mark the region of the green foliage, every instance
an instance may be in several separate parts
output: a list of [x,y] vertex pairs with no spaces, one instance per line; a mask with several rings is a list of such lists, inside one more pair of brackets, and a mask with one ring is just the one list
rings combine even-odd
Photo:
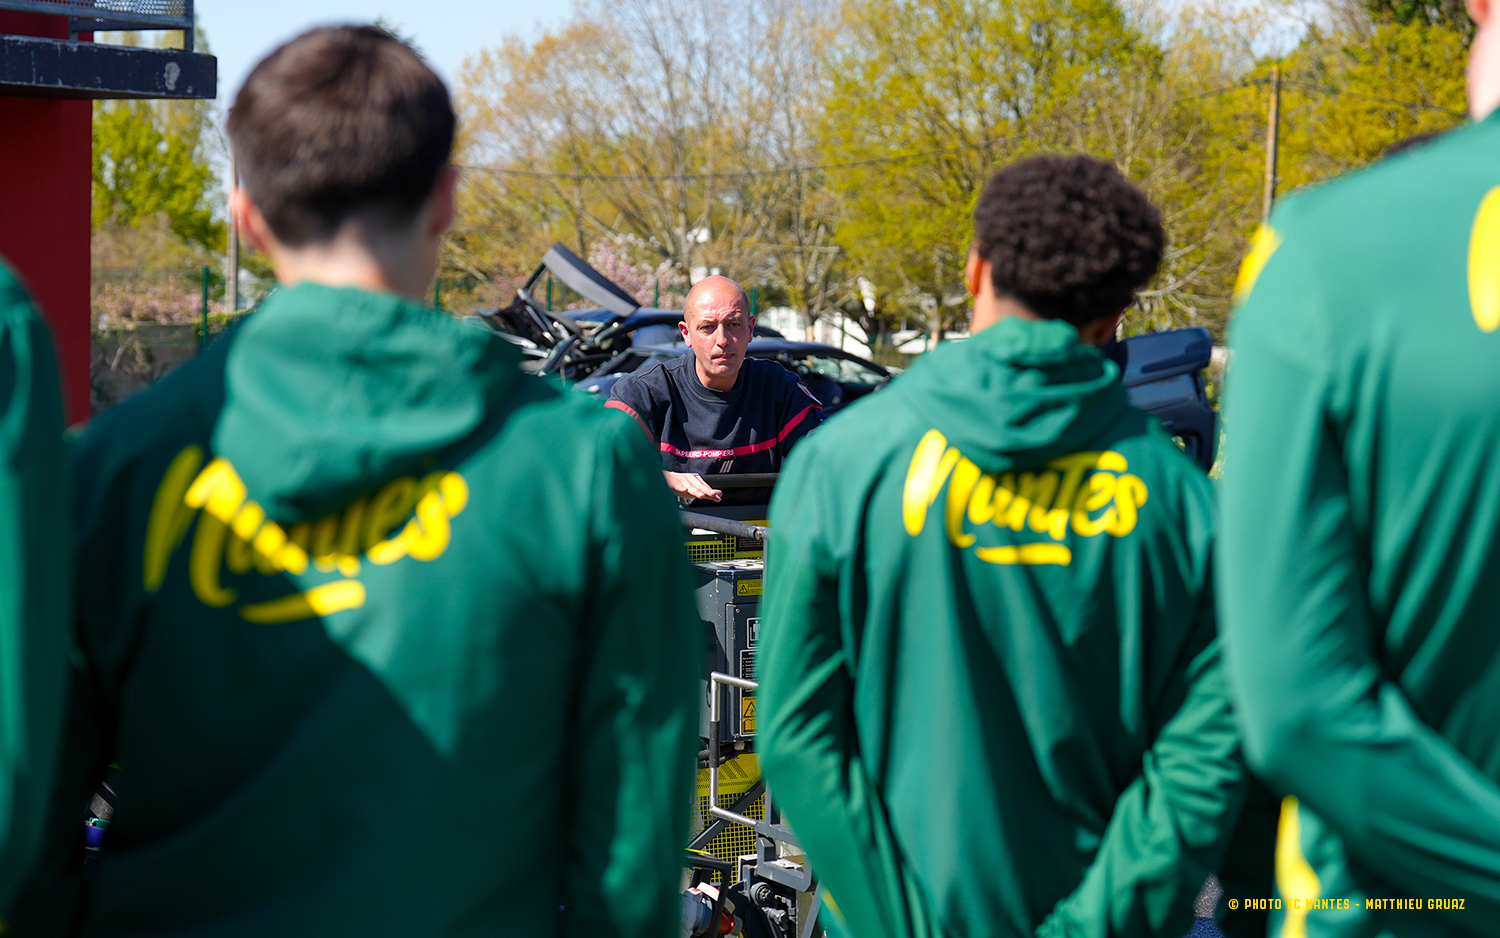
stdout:
[[[1127,332],[1201,324],[1222,335],[1246,242],[1261,220],[1271,69],[1281,71],[1279,194],[1367,165],[1399,139],[1452,127],[1466,120],[1464,69],[1471,30],[1461,2],[1245,0],[862,0],[587,0],[563,27],[530,43],[516,38],[466,64],[459,81],[465,192],[459,223],[444,249],[447,272],[498,284],[489,302],[505,302],[551,240],[564,240],[585,255],[624,238],[678,275],[713,266],[814,318],[843,309],[874,335],[912,318],[931,328],[961,328],[970,307],[961,277],[976,196],[993,169],[1038,152],[1085,152],[1111,160],[1161,208],[1169,242],[1162,270],[1127,316]],[[1285,13],[1294,6],[1317,23],[1294,38]]]
[[1059,144],[1076,121],[1101,105],[1135,56],[1150,52],[1149,44],[1126,24],[1119,8],[1106,0],[878,0],[846,4],[849,35],[836,59],[819,135],[826,164],[851,164],[829,171],[829,183],[844,199],[844,215],[837,232],[854,268],[865,272],[882,294],[906,297],[931,309],[963,298],[962,266],[972,228],[971,213],[985,179],[997,165]]
[[211,203],[216,178],[204,152],[204,102],[103,101],[96,103],[93,127],[93,221],[96,226],[107,224],[135,227],[163,212],[169,220],[172,232],[184,241],[214,250],[222,249],[225,234],[224,223],[214,218]]
[[1392,22],[1399,25],[1407,25],[1413,23],[1441,26],[1459,33],[1467,40],[1472,37],[1474,25],[1467,12],[1465,0],[1365,0],[1364,7],[1376,22]]
[[1456,30],[1414,18],[1405,23],[1390,22],[1377,26],[1367,38],[1311,37],[1288,58],[1282,73],[1288,80],[1283,93],[1283,152],[1281,177],[1285,188],[1308,184],[1361,166],[1380,158],[1388,146],[1410,137],[1449,129],[1467,121],[1465,71],[1467,38]]

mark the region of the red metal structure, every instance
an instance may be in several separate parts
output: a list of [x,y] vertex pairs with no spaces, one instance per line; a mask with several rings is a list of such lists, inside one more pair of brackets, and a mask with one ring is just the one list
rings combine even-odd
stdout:
[[[21,274],[52,327],[60,360],[69,422],[81,422],[89,416],[92,98],[210,98],[216,96],[216,62],[212,57],[192,53],[192,0],[128,0],[96,8],[92,0],[0,0],[0,254]],[[185,50],[163,50],[94,44],[92,30],[183,29]]]

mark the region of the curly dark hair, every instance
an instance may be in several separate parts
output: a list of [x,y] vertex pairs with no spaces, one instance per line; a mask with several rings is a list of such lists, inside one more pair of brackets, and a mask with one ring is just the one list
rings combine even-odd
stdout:
[[1043,318],[1062,319],[1077,325],[1120,312],[1132,303],[1136,291],[1152,279],[1162,260],[1164,240],[1160,214],[1143,193],[1122,176],[1110,163],[1082,155],[1043,155],[1023,160],[996,172],[986,184],[975,210],[975,250],[992,265],[992,282],[998,294],[1013,298]]

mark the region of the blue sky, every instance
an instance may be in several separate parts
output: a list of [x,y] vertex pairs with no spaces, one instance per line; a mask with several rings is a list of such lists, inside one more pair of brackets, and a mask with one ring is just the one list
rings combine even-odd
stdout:
[[226,106],[254,64],[281,42],[313,26],[333,22],[369,22],[381,16],[413,40],[440,74],[451,81],[465,57],[497,44],[507,32],[533,38],[541,29],[561,23],[572,9],[570,0],[390,0],[195,0],[195,13],[218,63],[219,101]]
[[[277,45],[315,25],[343,22],[370,22],[381,17],[413,41],[443,78],[451,83],[465,57],[498,45],[507,33],[534,39],[543,29],[560,24],[573,9],[569,0],[337,0],[195,0],[195,15],[217,60],[219,114],[223,114],[251,68]],[[213,160],[227,192],[227,154]]]

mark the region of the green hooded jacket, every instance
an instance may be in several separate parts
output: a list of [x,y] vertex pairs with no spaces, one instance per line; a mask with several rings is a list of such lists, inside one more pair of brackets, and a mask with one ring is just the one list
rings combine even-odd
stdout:
[[[389,295],[306,284],[279,291],[204,355],[98,420],[77,445],[79,666],[45,865],[17,906],[18,934],[217,936],[671,934],[681,913],[677,891],[696,743],[698,627],[676,513],[652,452],[631,420],[524,376],[501,338]],[[92,885],[80,876],[82,812],[107,765],[118,762],[117,804]]]
[[1250,766],[1296,800],[1284,806],[1276,875],[1283,905],[1278,935],[1332,936],[1500,934],[1500,487],[1500,114],[1279,204],[1246,261],[1240,289],[1247,297],[1233,320],[1219,581],[1226,657]]
[[57,365],[48,331],[11,270],[0,261],[0,932],[10,895],[29,866],[40,839],[45,802],[50,792],[66,690],[71,574],[66,454],[63,439],[63,416]]
[[857,936],[1181,935],[1192,921],[1194,896],[1219,862],[1245,783],[1217,652],[1210,587],[1212,504],[1210,484],[1151,418],[1129,407],[1115,367],[1064,322],[1011,319],[927,355],[888,387],[842,413],[794,453],[773,497],[762,641],[762,759],[766,778],[844,921]]

